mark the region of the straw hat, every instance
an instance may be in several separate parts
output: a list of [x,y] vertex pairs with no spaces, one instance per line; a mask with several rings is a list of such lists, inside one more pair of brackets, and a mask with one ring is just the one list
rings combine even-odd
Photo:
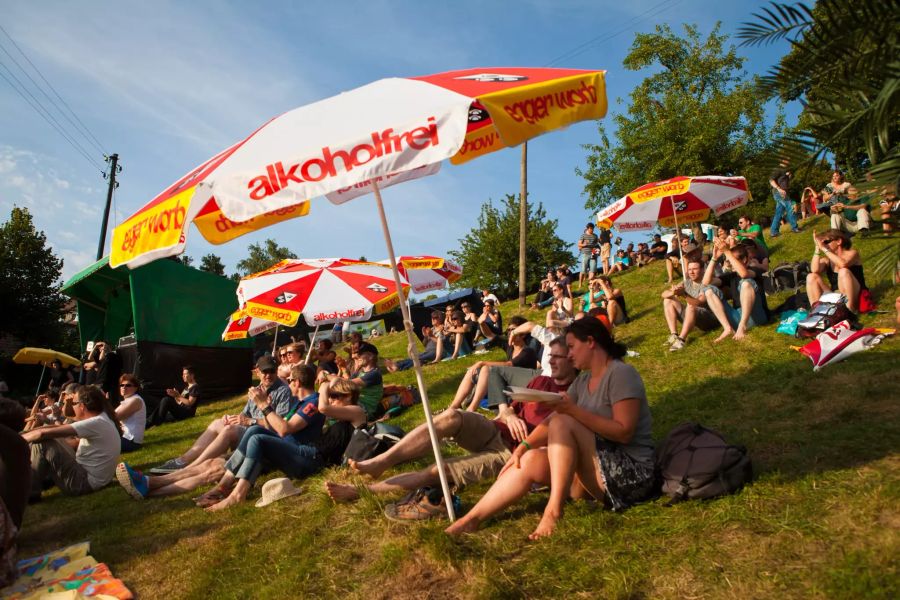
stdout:
[[264,507],[283,498],[299,494],[303,490],[294,486],[291,480],[287,478],[277,478],[268,481],[263,485],[260,500],[256,502],[256,507]]

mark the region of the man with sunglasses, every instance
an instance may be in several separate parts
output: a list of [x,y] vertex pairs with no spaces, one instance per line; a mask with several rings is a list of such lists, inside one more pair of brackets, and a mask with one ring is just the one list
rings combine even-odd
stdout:
[[[236,446],[247,429],[254,424],[266,426],[266,416],[253,400],[248,397],[248,401],[241,413],[236,415],[228,415],[215,419],[197,439],[189,450],[180,456],[172,459],[150,471],[151,474],[166,474],[223,454]],[[256,371],[260,381],[259,389],[263,391],[269,396],[273,410],[283,417],[287,414],[290,408],[291,390],[277,375],[277,366],[272,358],[266,355],[259,358],[256,364]]]
[[[468,451],[469,455],[445,459],[447,473],[456,485],[460,487],[496,476],[518,446],[523,445],[528,434],[553,412],[538,402],[504,402],[499,407],[498,417],[490,419],[479,413],[457,409],[444,411],[434,419],[434,426],[440,439],[452,438],[457,444]],[[385,453],[364,461],[350,461],[351,470],[377,478],[386,470],[396,465],[428,455],[431,451],[431,443],[426,425],[422,424],[411,431]],[[564,338],[559,337],[551,341],[546,351],[550,368],[550,376],[538,375],[528,381],[527,388],[550,392],[566,391],[578,373],[569,357]],[[439,479],[436,464],[419,471],[404,473],[366,485],[366,490],[376,494],[385,494],[403,490],[414,490],[427,485],[438,485]],[[359,498],[359,491],[355,486],[325,482],[327,492],[335,501],[351,501]],[[421,505],[417,507],[409,507],[409,515],[401,518],[417,519],[430,517],[429,508],[434,508],[434,514],[438,514],[443,510],[441,506],[431,507]]]

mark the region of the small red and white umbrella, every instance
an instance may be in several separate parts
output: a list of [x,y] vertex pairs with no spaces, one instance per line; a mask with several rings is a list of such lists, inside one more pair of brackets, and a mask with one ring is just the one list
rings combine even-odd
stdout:
[[[366,321],[374,314],[386,312],[400,306],[391,267],[383,264],[344,258],[324,258],[320,259],[286,259],[263,271],[244,278],[239,284],[237,293],[242,312],[251,318],[292,326],[296,325],[302,315],[308,325],[315,326],[345,321]],[[409,283],[404,278],[401,283],[405,294],[409,288]]]
[[[396,262],[400,271],[410,283],[412,292],[417,294],[444,289],[449,285],[459,280],[462,274],[462,267],[450,260],[433,256],[397,256]],[[382,264],[390,265],[389,260],[383,260]]]
[[237,310],[229,318],[228,324],[222,335],[223,341],[227,341],[255,336],[277,327],[278,323],[255,317],[249,314],[244,310]]
[[745,205],[751,198],[745,177],[700,176],[696,177],[679,176],[665,181],[649,183],[634,190],[597,214],[597,220],[600,226],[608,228],[614,226],[622,232],[651,230],[655,227],[677,227],[681,224],[703,221],[713,214],[717,216]]

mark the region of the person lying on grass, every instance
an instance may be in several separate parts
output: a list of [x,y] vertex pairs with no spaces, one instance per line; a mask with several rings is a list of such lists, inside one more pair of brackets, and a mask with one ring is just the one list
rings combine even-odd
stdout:
[[[549,414],[550,410],[539,402],[513,402],[500,404],[497,418],[491,419],[480,414],[457,409],[444,411],[433,420],[439,439],[451,438],[471,454],[445,459],[447,474],[459,488],[495,476],[511,456],[511,450],[528,436]],[[420,424],[385,453],[364,461],[349,461],[350,470],[378,479],[384,471],[396,465],[428,455],[432,452],[429,434],[425,424]],[[566,390],[577,374],[569,358],[564,338],[560,337],[552,341],[549,347],[551,376],[538,375],[529,381],[527,388],[558,393]],[[439,484],[439,475],[435,464],[418,471],[403,473],[364,486],[372,493],[381,494],[405,490],[414,490],[427,485]],[[327,493],[336,501],[350,501],[359,498],[359,490],[354,486],[329,482],[325,484]],[[436,508],[443,511],[443,504]]]
[[625,346],[613,341],[611,334],[599,320],[589,317],[578,320],[567,328],[566,337],[569,358],[580,373],[559,401],[547,403],[555,412],[533,431],[514,450],[495,483],[471,510],[445,530],[450,535],[474,532],[484,520],[503,510],[528,494],[534,484],[550,485],[550,497],[538,526],[528,538],[532,540],[551,535],[563,513],[565,501],[569,498],[592,498],[617,511],[652,497],[655,487],[652,429],[652,419],[642,379],[635,369],[621,360],[626,354]]
[[64,494],[74,496],[87,494],[102,488],[113,478],[120,453],[120,426],[113,410],[101,388],[93,386],[79,386],[73,406],[75,414],[74,423],[36,428],[22,434],[22,438],[31,445],[31,498],[40,498],[45,482],[51,480]]
[[856,249],[852,249],[852,242],[846,233],[837,229],[832,229],[821,234],[813,233],[815,249],[810,265],[810,271],[806,282],[808,301],[812,304],[818,301],[823,294],[836,290],[847,298],[847,308],[852,312],[857,312],[859,305],[859,298],[862,290],[867,289],[861,257]]
[[518,326],[526,322],[525,318],[517,315],[510,319],[509,341],[507,349],[507,361],[478,361],[468,368],[449,407],[451,409],[458,409],[472,394],[472,400],[467,410],[473,411],[477,409],[479,403],[484,397],[487,391],[488,375],[489,370],[494,367],[511,366],[534,371],[538,365],[537,356],[533,349],[526,344],[527,333],[514,334],[513,330]]
[[[670,345],[670,351],[678,351],[684,348],[689,333],[696,327],[704,331],[711,331],[719,327],[719,323],[715,315],[709,310],[704,292],[708,285],[718,286],[721,282],[714,275],[715,267],[711,260],[712,267],[704,272],[701,261],[693,260],[687,264],[687,281],[673,285],[662,293],[663,310],[666,322],[670,333],[666,343]],[[682,321],[680,334],[677,329],[678,321]],[[728,248],[727,243],[723,239],[721,248]]]
[[[214,419],[187,452],[151,470],[155,474],[164,474],[193,465],[197,465],[211,458],[223,455],[230,449],[236,447],[242,436],[250,426],[255,424],[267,426],[265,417],[251,397],[239,415],[227,415]],[[274,411],[283,417],[288,413],[291,397],[290,388],[277,377],[277,366],[270,356],[261,356],[256,363],[256,371],[266,395],[270,397]]]
[[[735,309],[729,304],[720,288],[711,285],[704,288],[704,296],[709,307],[722,327],[723,333],[713,341],[717,343],[731,337],[739,341],[745,338],[748,330],[755,326],[765,325],[768,321],[763,304],[763,293],[755,279],[766,270],[755,260],[751,259],[747,248],[741,243],[731,250],[720,239],[714,238],[713,243],[730,265],[735,275],[739,278],[738,289],[740,309]],[[712,260],[706,270],[708,275],[716,266]]]
[[[197,504],[209,511],[217,511],[236,505],[244,500],[261,470],[261,465],[264,460],[294,479],[307,477],[328,466],[340,464],[344,452],[355,429],[366,424],[366,411],[358,404],[360,389],[357,383],[343,379],[321,383],[317,399],[314,395],[305,397],[304,403],[316,399],[318,416],[335,420],[319,435],[299,442],[271,436],[261,428],[253,427],[246,433],[239,446],[226,465],[226,472],[216,488],[198,499]],[[297,417],[304,414],[307,409],[302,407],[284,425],[284,431],[288,432],[291,427],[297,427]],[[258,400],[262,405],[266,400],[261,395]],[[268,417],[274,421],[274,413],[268,412]]]

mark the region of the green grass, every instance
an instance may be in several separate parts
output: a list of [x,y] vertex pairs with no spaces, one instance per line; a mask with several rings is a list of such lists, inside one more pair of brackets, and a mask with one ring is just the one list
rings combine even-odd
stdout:
[[[774,325],[752,330],[748,340],[712,345],[713,334],[693,335],[684,351],[670,354],[664,344],[667,334],[658,297],[666,281],[662,264],[618,275],[615,283],[625,291],[633,321],[617,329],[617,337],[641,355],[630,360],[644,377],[653,412],[655,434],[659,438],[680,421],[695,420],[722,431],[728,439],[748,446],[758,475],[756,482],[735,496],[668,507],[662,499],[615,515],[582,503],[570,505],[555,537],[532,544],[524,539],[537,523],[547,496],[536,493],[461,542],[441,533],[446,523],[396,524],[381,516],[386,499],[367,496],[355,504],[334,506],[321,487],[326,478],[353,479],[336,468],[301,483],[304,494],[262,510],[250,503],[224,513],[208,514],[194,507],[188,496],[136,502],[114,484],[90,497],[67,498],[53,492],[27,511],[19,553],[25,557],[80,540],[91,539],[93,556],[107,563],[140,597],[203,598],[361,597],[368,598],[782,598],[897,598],[900,594],[897,571],[900,554],[900,424],[897,338],[889,338],[875,349],[813,374],[809,360],[788,347],[799,342],[774,332]],[[202,407],[196,419],[149,430],[145,449],[128,458],[142,468],[180,453],[214,416],[242,405],[242,397]],[[425,367],[433,407],[448,405],[464,368],[481,356]],[[809,258],[812,247],[808,228],[827,226],[818,216],[802,235],[785,234],[772,242],[772,263]],[[891,328],[897,286],[870,280],[877,303],[887,313],[864,316],[863,323]],[[405,354],[405,339],[393,334],[377,341],[383,355],[397,358]],[[889,242],[878,237],[857,241],[864,258]],[[407,430],[424,419],[419,407],[395,420]],[[462,491],[464,507],[477,502],[487,483]],[[387,382],[414,383],[413,372],[387,376]],[[501,307],[507,319],[519,311],[511,301]],[[538,311],[524,310],[529,318],[542,318]],[[425,465],[425,459],[401,469]],[[768,299],[774,308],[782,298]]]

